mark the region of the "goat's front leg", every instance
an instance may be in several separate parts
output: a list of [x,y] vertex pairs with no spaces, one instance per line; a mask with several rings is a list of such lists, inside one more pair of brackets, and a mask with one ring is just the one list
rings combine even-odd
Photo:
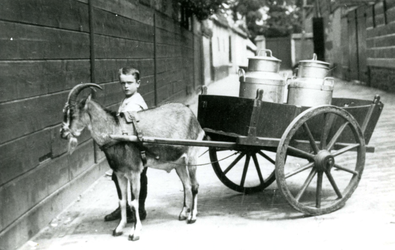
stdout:
[[123,230],[126,225],[127,221],[126,207],[127,199],[127,180],[125,176],[121,174],[116,173],[120,190],[121,190],[121,200],[119,200],[119,204],[121,211],[121,219],[118,225],[114,230],[113,232],[113,236],[119,236],[123,234]]
[[[135,241],[139,240],[142,226],[139,213],[139,205],[140,185],[141,187],[140,178],[140,172],[132,172],[128,177],[133,195],[127,196],[129,197],[128,198],[128,203],[130,207],[134,213],[136,221],[135,222],[129,235],[129,240],[134,241]],[[133,196],[133,200],[132,201],[132,196]]]

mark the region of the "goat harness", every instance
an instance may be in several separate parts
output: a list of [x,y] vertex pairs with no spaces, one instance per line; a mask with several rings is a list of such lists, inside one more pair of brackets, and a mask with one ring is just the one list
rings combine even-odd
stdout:
[[[132,123],[133,126],[138,140],[136,143],[137,148],[140,150],[140,155],[144,166],[146,165],[147,161],[146,153],[146,149],[143,144],[143,134],[141,130],[138,125],[139,120],[138,115],[136,111],[129,111],[125,112],[121,112],[119,117],[125,120],[120,121],[121,126],[122,130],[122,135],[128,135],[128,133],[124,125]],[[125,121],[126,124],[124,124]]]
[[[145,166],[147,162],[146,151],[146,149],[143,144],[143,134],[141,130],[138,125],[139,119],[136,111],[128,111],[126,112],[121,112],[119,115],[120,119],[119,122],[121,127],[122,133],[122,135],[128,135],[128,131],[126,127],[126,125],[132,123],[134,129],[138,140],[135,144],[140,151],[140,154],[143,165]],[[98,147],[103,151],[119,143],[118,141],[114,140],[112,140],[101,146]]]

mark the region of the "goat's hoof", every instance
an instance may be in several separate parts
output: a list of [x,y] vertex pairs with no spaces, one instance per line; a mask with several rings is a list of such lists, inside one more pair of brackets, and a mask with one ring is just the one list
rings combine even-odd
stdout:
[[136,241],[140,239],[140,237],[138,236],[133,235],[129,235],[128,240],[131,241]]
[[187,224],[192,224],[196,222],[196,219],[191,219],[187,221]]
[[188,219],[187,218],[186,216],[179,216],[179,221],[183,221]]
[[115,237],[118,236],[120,236],[124,233],[122,232],[116,232],[116,230],[114,230],[112,235]]

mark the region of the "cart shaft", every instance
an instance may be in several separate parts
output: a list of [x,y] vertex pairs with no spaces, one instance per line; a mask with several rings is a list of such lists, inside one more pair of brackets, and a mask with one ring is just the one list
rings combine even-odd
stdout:
[[[160,138],[144,136],[140,140],[137,136],[133,135],[110,135],[111,138],[116,141],[123,141],[136,142],[151,143],[173,145],[193,146],[200,147],[215,147],[231,149],[236,149],[241,146],[251,146],[266,147],[270,147],[277,148],[280,139],[274,138],[270,138],[256,137],[254,141],[249,140],[248,137],[240,136],[236,142],[214,141],[203,141],[183,139],[178,139]],[[304,148],[310,146],[310,141],[296,140],[297,143],[296,148]],[[336,150],[350,145],[352,144],[346,143],[336,143]],[[367,146],[366,149],[367,152],[374,152],[374,147]],[[320,142],[315,142],[318,144]]]
[[179,139],[160,138],[143,136],[140,141],[137,136],[133,135],[127,136],[129,135],[110,135],[111,138],[115,140],[122,141],[136,142],[151,143],[161,144],[182,145],[188,146],[207,147],[215,147],[228,148],[233,149],[231,148],[236,148],[237,144],[236,142],[211,141],[199,141],[197,140]]

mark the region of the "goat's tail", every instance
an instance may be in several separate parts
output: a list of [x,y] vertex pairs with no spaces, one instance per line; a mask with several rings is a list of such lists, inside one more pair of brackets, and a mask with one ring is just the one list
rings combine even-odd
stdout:
[[201,134],[203,134],[203,136],[201,137],[203,141],[207,141],[211,140],[209,136],[206,134],[204,130],[202,130]]

